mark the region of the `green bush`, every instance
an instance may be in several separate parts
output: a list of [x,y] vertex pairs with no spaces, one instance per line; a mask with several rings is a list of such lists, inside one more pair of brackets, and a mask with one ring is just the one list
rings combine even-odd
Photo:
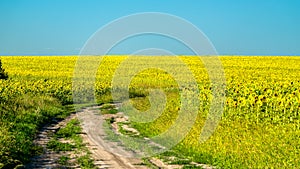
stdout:
[[47,148],[51,149],[58,152],[61,151],[70,151],[74,149],[75,147],[75,146],[69,143],[63,143],[55,139],[51,139],[47,144]]
[[4,71],[6,70],[2,68],[2,63],[0,59],[0,79],[6,79],[4,80],[8,79],[8,74]]
[[59,138],[71,138],[75,136],[75,135],[80,133],[81,131],[81,129],[79,125],[79,121],[76,119],[72,119],[65,127],[60,129],[56,134],[55,136]]
[[13,168],[19,165],[28,163],[32,154],[35,154],[35,148],[32,143],[35,135],[41,125],[47,122],[52,118],[65,113],[65,111],[58,100],[50,97],[40,96],[25,95],[21,96],[12,97],[7,100],[2,100],[0,103],[0,168]]

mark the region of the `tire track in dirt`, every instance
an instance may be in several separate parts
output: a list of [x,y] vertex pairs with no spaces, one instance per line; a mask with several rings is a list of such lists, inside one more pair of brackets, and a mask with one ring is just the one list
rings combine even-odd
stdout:
[[[64,155],[72,153],[73,152],[58,152],[48,149],[47,146],[48,143],[56,132],[62,127],[66,125],[71,119],[78,118],[81,122],[82,132],[81,136],[84,142],[91,153],[96,168],[105,169],[111,168],[118,169],[145,169],[149,167],[142,165],[142,160],[135,158],[124,158],[127,157],[134,157],[134,153],[127,150],[125,150],[114,142],[104,140],[105,136],[105,132],[102,127],[104,120],[97,110],[94,110],[98,107],[86,107],[76,114],[72,114],[65,119],[61,120],[53,119],[50,123],[45,125],[41,129],[38,133],[34,141],[34,145],[42,148],[42,154],[35,156],[31,158],[31,162],[25,165],[25,168],[32,169],[51,168],[81,168],[78,166],[63,166],[59,164],[59,158]],[[114,154],[110,152],[119,152],[118,154]]]
[[[105,140],[104,141],[106,134],[102,126],[105,120],[103,118],[100,114],[99,106],[95,106],[93,107],[89,107],[82,110],[81,112],[77,113],[78,118],[81,122],[82,128],[84,133],[87,133],[83,137],[85,142],[86,141],[94,159],[102,161],[103,168],[107,168],[130,169],[145,169],[149,167],[143,165],[143,161],[141,159],[135,158],[136,154],[134,152],[126,150],[121,146],[119,146],[117,142],[113,142]],[[113,154],[116,152],[118,154]]]
[[[137,169],[160,168],[173,169],[178,168],[182,168],[183,165],[173,165],[166,163],[161,160],[157,158],[152,158],[148,159],[148,167],[139,157],[142,155],[135,152],[127,149],[118,142],[115,142],[111,140],[107,140],[107,135],[103,125],[107,116],[101,115],[100,110],[101,106],[93,106],[89,107],[85,107],[75,114],[71,114],[70,116],[65,119],[60,121],[54,120],[49,124],[45,125],[39,132],[36,139],[35,138],[34,144],[42,147],[44,152],[40,155],[33,158],[32,159],[31,163],[27,164],[25,168],[35,169],[46,168],[81,168],[77,165],[73,166],[63,166],[58,163],[59,158],[67,152],[56,152],[48,149],[47,144],[52,137],[59,129],[67,124],[71,119],[78,118],[82,129],[81,137],[83,138],[83,142],[89,150],[93,159],[96,168],[105,169]],[[195,163],[195,167],[196,166],[207,169],[214,169],[215,167],[210,166],[203,164],[199,164]]]
[[[109,114],[101,115],[100,110],[101,106],[93,106],[91,107],[87,107],[78,113],[77,114],[82,126],[83,132],[87,134],[83,136],[84,140],[88,143],[89,151],[93,153],[93,158],[102,162],[101,165],[105,168],[128,169],[146,169],[150,168],[161,169],[177,169],[185,167],[181,164],[171,164],[167,162],[169,161],[164,162],[160,159],[154,157],[150,157],[147,164],[151,166],[146,166],[142,160],[136,157],[142,157],[144,152],[139,152],[131,151],[127,149],[123,146],[116,142],[106,139],[106,132],[103,126],[107,118],[108,120],[110,116],[117,120],[120,112],[116,114]],[[194,163],[196,162],[190,162],[191,165],[197,168],[214,169],[215,167],[204,164]],[[119,126],[115,123],[112,123],[112,128],[119,134],[118,130]],[[128,118],[121,115],[121,121]],[[132,132],[134,129],[129,127],[127,130]],[[154,145],[160,148],[164,148],[159,145]],[[118,108],[121,105],[114,105]],[[123,128],[127,125],[123,125]]]
[[60,157],[65,154],[62,152],[56,152],[51,150],[47,148],[47,144],[50,140],[51,139],[53,134],[57,131],[69,121],[75,117],[77,117],[73,114],[66,118],[67,119],[61,120],[53,119],[51,123],[47,124],[41,128],[41,129],[38,133],[35,140],[33,142],[35,146],[40,146],[42,149],[42,154],[36,156],[32,158],[31,157],[31,162],[29,164],[25,165],[25,168],[31,169],[50,168],[66,168],[58,163],[59,157]]

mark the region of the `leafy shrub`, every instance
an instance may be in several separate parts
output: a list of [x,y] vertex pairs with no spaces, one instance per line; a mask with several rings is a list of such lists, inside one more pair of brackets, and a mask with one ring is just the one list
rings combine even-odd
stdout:
[[79,121],[76,119],[72,119],[65,127],[60,129],[56,134],[56,137],[61,138],[69,138],[73,137],[77,134],[81,132],[81,129],[79,125]]
[[46,122],[50,119],[59,115],[63,114],[65,110],[56,99],[50,97],[40,96],[20,96],[12,97],[7,100],[2,100],[0,103],[0,168],[14,168],[19,165],[28,163],[31,155],[34,154],[35,148],[32,144],[32,142],[37,131],[42,124]]
[[0,79],[6,79],[4,80],[8,79],[8,74],[4,71],[6,70],[2,68],[2,63],[0,59]]
[[51,149],[55,151],[70,151],[74,149],[75,147],[75,146],[69,143],[63,143],[55,139],[51,139],[47,144],[47,148]]

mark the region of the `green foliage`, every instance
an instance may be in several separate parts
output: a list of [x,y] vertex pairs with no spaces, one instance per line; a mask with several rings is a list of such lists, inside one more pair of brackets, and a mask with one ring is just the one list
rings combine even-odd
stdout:
[[114,108],[116,107],[115,106],[110,104],[104,104],[100,107],[101,113],[102,114],[114,114],[118,113],[118,110]]
[[0,59],[0,79],[6,79],[4,80],[8,79],[8,76],[7,71],[6,73],[4,68],[2,68],[2,63]]
[[64,166],[68,165],[68,160],[69,162],[70,158],[69,156],[61,156],[58,161],[58,163]]
[[[58,130],[54,135],[52,139],[48,142],[47,147],[47,148],[51,149],[55,151],[70,151],[81,146],[82,146],[82,142],[81,137],[77,134],[81,133],[81,129],[79,120],[77,119],[71,119],[66,125]],[[66,143],[62,143],[59,139],[70,140],[72,141]]]
[[28,162],[31,155],[36,153],[36,147],[31,144],[37,131],[42,124],[54,117],[64,112],[64,109],[56,99],[50,97],[40,96],[35,96],[23,95],[21,96],[13,96],[6,100],[3,99],[0,104],[0,132],[0,163],[5,167],[16,166],[20,164]]
[[86,169],[92,169],[96,168],[94,164],[92,159],[91,158],[89,154],[82,156],[77,159],[77,161],[81,168]]
[[109,109],[115,108],[115,106],[111,104],[103,104],[100,108],[100,110]]
[[79,125],[79,121],[76,119],[72,119],[66,126],[58,130],[56,134],[55,133],[55,137],[60,138],[72,138],[81,132],[81,127]]
[[90,155],[90,153],[86,147],[85,147],[81,137],[79,134],[80,134],[82,129],[81,129],[79,120],[76,117],[75,119],[71,119],[65,126],[61,128],[54,134],[52,138],[47,144],[47,148],[58,152],[61,151],[69,151],[68,154],[72,154],[74,153],[76,161],[70,161],[70,155],[66,156],[64,155],[59,158],[58,163],[68,168],[69,165],[78,165],[82,168],[94,168],[93,160]]
[[70,151],[74,149],[75,147],[75,146],[69,143],[63,143],[59,141],[56,139],[51,139],[47,144],[47,148],[51,149],[55,151]]
[[114,114],[118,113],[118,110],[116,109],[102,109],[101,112],[101,114]]

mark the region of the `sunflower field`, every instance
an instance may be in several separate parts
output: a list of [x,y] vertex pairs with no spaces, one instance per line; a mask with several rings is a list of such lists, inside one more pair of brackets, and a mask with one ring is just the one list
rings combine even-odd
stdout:
[[[179,144],[172,148],[173,153],[182,155],[197,162],[208,164],[222,168],[300,168],[300,160],[300,57],[276,56],[221,56],[220,59],[224,69],[226,84],[224,110],[220,121],[215,131],[205,143],[199,143],[199,137],[210,107],[211,96],[211,85],[207,71],[200,57],[192,56],[179,56],[180,61],[189,68],[198,86],[201,103],[195,123],[189,133]],[[28,116],[29,121],[35,118],[45,122],[50,116],[44,119],[47,115],[50,105],[55,105],[51,109],[52,114],[60,114],[63,110],[63,106],[73,104],[72,94],[73,90],[72,82],[78,56],[0,56],[3,67],[9,76],[7,80],[0,80],[0,129],[0,163],[15,163],[8,160],[18,160],[23,162],[29,159],[19,158],[17,154],[30,155],[31,150],[16,146],[16,142],[23,139],[14,137],[17,131],[13,130],[17,123],[20,130],[28,130],[31,137],[38,128],[31,125],[28,121],[19,119]],[[103,56],[98,68],[95,84],[95,95],[98,103],[105,103],[114,101],[111,95],[113,78],[122,77],[118,72],[128,74],[133,73],[128,92],[133,105],[140,110],[148,110],[151,106],[149,99],[149,89],[161,89],[165,94],[167,99],[164,113],[152,122],[142,123],[133,122],[133,126],[146,136],[151,137],[167,130],[175,121],[181,105],[180,94],[182,90],[189,90],[189,85],[182,89],[178,86],[178,81],[165,70],[155,68],[155,64],[173,69],[183,82],[187,76],[178,69],[181,65],[170,56],[158,56],[154,57],[142,56]],[[142,69],[146,64],[154,64],[152,68]],[[136,67],[141,67],[140,72],[130,72]],[[132,57],[130,61],[126,62],[129,57]],[[26,104],[26,111],[22,111]],[[22,145],[30,145],[30,142]]]

